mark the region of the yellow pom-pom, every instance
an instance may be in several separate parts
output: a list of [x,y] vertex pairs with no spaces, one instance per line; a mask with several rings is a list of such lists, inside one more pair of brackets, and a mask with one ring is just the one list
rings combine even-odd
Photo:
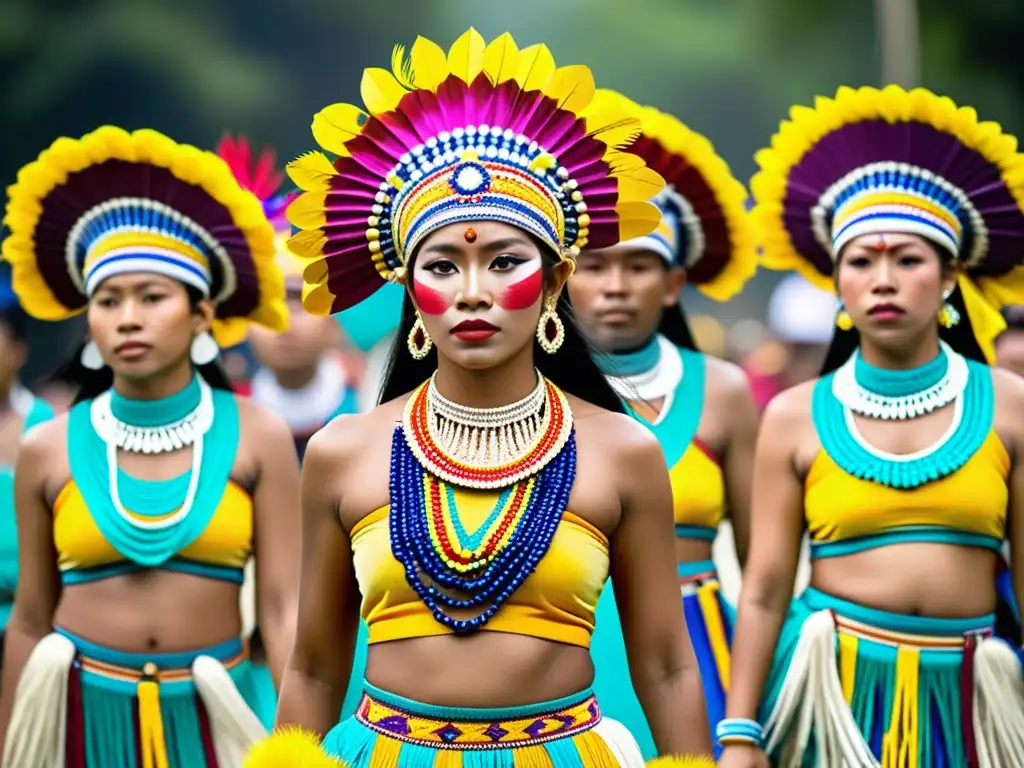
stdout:
[[666,756],[657,758],[646,763],[647,766],[658,768],[714,768],[715,762],[710,756],[680,755],[674,756]]
[[290,727],[273,732],[270,736],[254,745],[246,756],[243,768],[346,768],[346,764],[326,754],[320,745],[320,738],[314,733],[303,729]]

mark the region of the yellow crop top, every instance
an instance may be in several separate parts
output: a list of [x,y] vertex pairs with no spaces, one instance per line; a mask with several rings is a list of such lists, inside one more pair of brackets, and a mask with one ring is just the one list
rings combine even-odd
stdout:
[[898,489],[857,478],[842,469],[821,449],[812,463],[805,481],[804,500],[805,518],[811,539],[811,557],[841,556],[900,541],[931,541],[982,547],[998,551],[1005,535],[1007,519],[1009,457],[996,432],[990,431],[983,444],[964,466],[949,476],[912,489]]
[[[233,482],[229,482],[211,519],[199,537],[162,565],[161,569],[182,572],[242,584],[242,570],[252,552],[253,528],[253,505],[249,494]],[[140,566],[127,560],[102,534],[73,479],[63,487],[53,506],[53,538],[58,557],[58,566],[64,584],[84,583],[140,570]]]
[[722,469],[717,459],[708,447],[695,437],[669,472],[672,489],[674,513],[677,536],[714,541],[719,525],[725,517],[725,487]]
[[[609,544],[604,534],[586,521],[565,511],[547,552],[529,577],[481,629],[536,637],[588,648],[595,623],[596,606],[609,573]],[[452,630],[438,622],[407,581],[404,567],[391,555],[389,507],[385,506],[364,517],[351,531],[354,568],[362,597],[361,614],[368,627],[370,643],[451,634]],[[479,526],[493,510],[495,495],[485,492],[454,489],[459,515],[468,529]]]

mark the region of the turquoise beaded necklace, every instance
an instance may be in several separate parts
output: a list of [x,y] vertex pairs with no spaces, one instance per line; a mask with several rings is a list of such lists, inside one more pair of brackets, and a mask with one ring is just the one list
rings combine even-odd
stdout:
[[907,403],[917,403],[920,409],[909,414],[890,413],[883,418],[908,419],[932,409],[930,405],[943,402],[921,393],[935,393],[954,365],[966,365],[966,382],[954,405],[954,418],[948,433],[931,448],[906,456],[893,455],[872,448],[858,433],[852,409],[837,397],[834,386],[837,371],[821,378],[815,386],[812,398],[812,418],[823,449],[841,469],[856,477],[899,489],[911,489],[953,474],[975,454],[988,436],[994,417],[994,396],[991,373],[987,366],[960,357],[945,347],[941,354],[925,365],[910,370],[888,370],[869,365],[857,351],[852,364],[856,386],[863,390],[860,401],[877,403],[889,398],[897,398]]
[[624,353],[605,354],[594,356],[597,364],[604,374],[610,376],[633,376],[645,373],[651,370],[658,364],[660,356],[659,337],[655,334],[648,343],[636,350]]

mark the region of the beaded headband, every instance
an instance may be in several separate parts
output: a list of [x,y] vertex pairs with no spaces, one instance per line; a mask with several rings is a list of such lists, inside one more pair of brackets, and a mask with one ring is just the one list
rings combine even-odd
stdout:
[[61,320],[83,311],[91,295],[104,280],[116,275],[141,272],[162,274],[194,288],[216,304],[213,334],[222,347],[242,341],[248,321],[283,330],[287,324],[281,276],[273,261],[273,231],[256,197],[241,188],[224,162],[212,153],[176,143],[153,130],[128,131],[107,125],[79,139],[60,138],[19,172],[17,184],[10,188],[5,220],[11,230],[3,245],[3,256],[13,269],[13,286],[27,313],[44,320]]
[[304,192],[287,210],[291,224],[302,230],[289,241],[293,251],[307,259],[305,307],[314,314],[338,312],[368,297],[386,280],[404,282],[408,260],[426,236],[447,224],[481,221],[504,222],[530,233],[563,258],[574,258],[583,246],[603,247],[653,231],[661,216],[647,201],[665,187],[661,178],[636,158],[616,150],[634,139],[640,124],[617,108],[595,104],[593,76],[584,66],[556,67],[550,52],[542,44],[520,50],[507,32],[489,44],[472,28],[456,41],[447,55],[434,42],[418,37],[407,58],[399,45],[392,56],[392,70],[368,69],[363,75],[362,94],[368,112],[344,103],[327,107],[314,117],[312,131],[320,146],[338,156],[333,162],[320,152],[309,153],[288,165],[289,175]]
[[595,100],[610,102],[641,120],[641,133],[627,150],[642,158],[647,166],[662,176],[667,184],[666,189],[652,200],[662,214],[661,222],[651,234],[630,241],[629,245],[657,253],[671,265],[679,265],[687,268],[687,280],[706,295],[719,301],[727,300],[740,291],[757,270],[757,240],[745,204],[747,197],[746,189],[732,174],[728,166],[705,137],[692,131],[676,118],[651,107],[643,107],[613,91],[599,90]]
[[770,269],[795,270],[822,289],[834,291],[835,260],[842,248],[858,235],[897,232],[925,237],[951,252],[963,267],[957,280],[977,341],[992,360],[992,340],[1005,326],[997,310],[1005,305],[1024,302],[1024,157],[1017,152],[1017,139],[1002,132],[999,124],[978,121],[975,111],[923,89],[905,90],[895,85],[882,89],[841,87],[834,98],[817,97],[814,108],[795,107],[772,139],[771,146],[755,155],[761,169],[750,182],[756,201],[753,215],[764,230],[763,264]]

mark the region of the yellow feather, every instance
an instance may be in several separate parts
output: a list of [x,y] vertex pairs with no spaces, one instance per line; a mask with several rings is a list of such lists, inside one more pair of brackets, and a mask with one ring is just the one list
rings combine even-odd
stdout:
[[484,63],[485,42],[482,36],[475,29],[470,28],[454,42],[448,54],[448,62],[451,72],[468,84],[472,82],[483,69]]
[[589,68],[583,65],[570,65],[556,69],[547,87],[544,88],[545,94],[555,99],[561,108],[573,112],[580,112],[590,103],[594,96],[595,90],[595,84],[593,74]]
[[361,82],[361,95],[368,112],[373,115],[378,115],[393,111],[398,105],[403,96],[408,92],[395,78],[389,71],[382,68],[369,68],[364,71]]
[[661,210],[652,203],[640,201],[628,201],[617,203],[616,212],[620,218],[619,225],[620,242],[634,239],[645,236],[653,232],[660,223],[662,218]]
[[416,90],[415,76],[411,61],[405,57],[405,47],[399,44],[394,47],[392,55],[392,73],[400,84],[408,90]]
[[321,228],[325,222],[325,194],[321,192],[304,192],[289,204],[286,213],[288,220],[293,226],[307,230]]
[[339,103],[326,107],[314,115],[312,126],[312,131],[314,138],[321,147],[339,156],[348,156],[349,153],[345,147],[345,143],[360,134],[362,126],[369,117],[364,111],[353,105]]
[[416,82],[419,88],[434,91],[450,74],[446,55],[443,49],[435,43],[423,37],[417,37],[412,47],[410,55],[412,69],[414,73]]
[[661,757],[648,761],[646,765],[650,768],[714,768],[715,762],[711,757],[688,755],[678,755]]
[[646,166],[631,171],[618,177],[618,187],[619,199],[650,199],[661,193],[665,186],[665,181],[660,174]]
[[297,256],[303,259],[309,259],[321,256],[323,247],[326,243],[326,235],[318,229],[301,230],[287,240],[287,248]]
[[274,732],[264,740],[256,744],[249,752],[243,764],[243,768],[341,768],[346,764],[331,757],[324,752],[316,735],[310,732],[296,728],[284,728]]
[[556,70],[553,56],[548,48],[541,43],[528,47],[519,52],[519,69],[516,79],[524,91],[544,90]]
[[287,164],[286,169],[290,178],[296,186],[304,191],[327,191],[332,177],[336,175],[336,171],[330,161],[323,153],[312,151],[299,157]]
[[519,63],[519,54],[518,49],[511,35],[507,31],[487,45],[484,54],[484,70],[491,82],[497,85],[515,78],[518,73]]

